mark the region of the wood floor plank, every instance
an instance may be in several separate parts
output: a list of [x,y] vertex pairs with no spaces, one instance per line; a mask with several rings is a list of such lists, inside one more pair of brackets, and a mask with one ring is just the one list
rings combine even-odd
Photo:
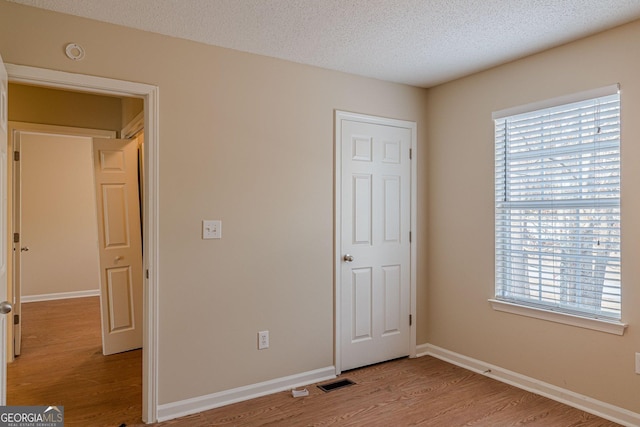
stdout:
[[[428,356],[415,359],[401,359],[347,372],[341,376],[356,382],[351,386],[326,393],[314,386],[307,386],[309,397],[293,398],[290,392],[282,392],[157,424],[161,427],[258,426],[394,426],[419,426],[432,427],[475,426],[611,427],[617,424]],[[143,426],[141,419],[141,350],[104,357],[101,352],[99,298],[78,299],[25,304],[23,308],[24,329],[23,354],[8,367],[8,405],[61,405],[65,407],[65,426]]]

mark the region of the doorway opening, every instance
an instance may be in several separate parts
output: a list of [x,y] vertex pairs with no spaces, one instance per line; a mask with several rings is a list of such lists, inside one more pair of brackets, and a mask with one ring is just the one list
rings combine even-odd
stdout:
[[[9,228],[13,233],[13,261],[10,265],[13,285],[13,355],[21,355],[22,321],[24,317],[20,310],[23,303],[47,301],[61,299],[100,296],[98,256],[98,234],[92,151],[92,137],[115,138],[118,132],[36,124],[29,122],[10,122],[8,149],[13,153],[12,160],[9,164],[9,211]],[[25,96],[19,85],[11,85],[11,93],[17,105],[14,115],[21,119],[43,120],[21,109],[19,101]],[[50,92],[30,87],[27,92],[44,101]],[[71,106],[80,101],[71,94],[68,100]],[[62,104],[60,109],[70,109]]]
[[[142,348],[142,262],[141,227],[139,155],[142,144],[139,138],[115,139],[117,132],[24,123],[10,122],[10,149],[14,154],[11,164],[13,181],[12,218],[10,226],[13,231],[13,285],[14,355],[21,355],[21,303],[93,296],[99,296],[101,301],[103,355]],[[71,104],[82,101],[72,97]],[[11,92],[15,100],[19,90]]]
[[37,86],[93,94],[121,97],[143,98],[145,135],[144,154],[144,170],[143,225],[144,243],[143,272],[144,276],[143,319],[142,402],[142,420],[148,423],[155,422],[157,415],[157,284],[158,259],[157,236],[158,201],[157,174],[159,161],[157,152],[159,119],[158,104],[158,87],[144,84],[23,66],[6,64],[10,83]]

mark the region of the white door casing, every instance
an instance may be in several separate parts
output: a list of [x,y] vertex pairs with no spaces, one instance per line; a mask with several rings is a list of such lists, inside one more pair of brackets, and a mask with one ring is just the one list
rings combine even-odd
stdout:
[[415,227],[412,211],[415,187],[412,183],[415,170],[409,155],[415,144],[415,123],[340,112],[336,112],[336,333],[336,368],[337,372],[409,355],[415,356],[415,329],[409,317],[415,311],[415,267],[412,260],[416,250],[410,240],[410,234]]
[[142,347],[142,303],[143,295],[142,272],[142,256],[138,180],[138,153],[137,141],[133,140],[99,139],[95,138],[93,142],[94,166],[98,223],[98,237],[99,247],[103,353],[107,355],[135,349]]
[[[8,261],[7,248],[7,145],[8,123],[8,75],[0,55],[0,301],[6,301],[7,297],[7,265]],[[6,343],[7,337],[7,319],[10,314],[0,314],[0,405],[6,405],[6,377],[7,347]]]

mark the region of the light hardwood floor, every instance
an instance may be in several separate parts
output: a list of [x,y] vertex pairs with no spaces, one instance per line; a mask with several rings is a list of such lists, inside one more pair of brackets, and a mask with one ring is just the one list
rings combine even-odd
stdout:
[[[401,359],[344,373],[341,377],[353,380],[355,385],[325,393],[314,385],[308,387],[309,397],[293,398],[290,392],[282,392],[157,424],[164,427],[245,426],[408,426],[412,425],[446,427],[461,426],[477,426],[498,427],[519,425],[553,427],[610,427],[616,424],[564,405],[427,356],[416,359]],[[8,405],[64,405],[66,426],[141,426],[141,350],[112,356],[102,356],[98,298],[79,299],[26,304],[23,309],[24,327],[24,352],[8,369]]]
[[7,375],[7,405],[64,405],[66,427],[120,426],[123,422],[128,425],[141,423],[142,397],[141,393],[142,355],[140,350],[107,356],[102,356],[99,297],[91,297],[53,301],[28,303],[22,306],[22,319],[23,329],[22,354],[12,363],[8,364]]
[[326,393],[314,386],[307,386],[309,397],[293,398],[289,392],[283,392],[169,421],[159,424],[168,427],[241,426],[394,426],[428,426],[439,427],[474,426],[501,427],[505,426],[584,427],[608,427],[616,424],[567,406],[499,382],[431,357],[427,356],[416,359],[401,359],[344,373],[342,377],[350,379],[357,384]]

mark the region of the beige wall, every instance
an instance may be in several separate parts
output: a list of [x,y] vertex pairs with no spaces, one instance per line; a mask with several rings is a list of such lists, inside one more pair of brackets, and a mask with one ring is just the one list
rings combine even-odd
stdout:
[[[0,51],[6,62],[153,84],[160,87],[160,172],[159,361],[159,404],[168,403],[333,365],[333,117],[335,108],[418,122],[419,212],[426,212],[426,169],[425,124],[426,104],[425,90],[359,77],[66,16],[0,1]],[[222,219],[224,232],[222,240],[202,240],[200,236],[202,219]],[[71,40],[85,47],[86,58],[76,63],[65,58],[62,47]],[[426,298],[424,253],[418,245],[418,299]],[[271,345],[267,351],[257,351],[256,332],[269,329]],[[417,312],[419,342],[426,341],[426,312]],[[418,220],[419,238],[424,238],[425,216]]]
[[122,116],[121,124],[122,124],[121,128],[123,128],[136,118],[137,115],[142,112],[144,107],[144,103],[142,99],[136,98],[122,98],[121,102]]
[[93,171],[91,138],[23,133],[20,140],[21,148],[21,244],[30,248],[29,252],[23,252],[21,259],[21,293],[23,297],[60,293],[99,290],[99,266],[96,206]]
[[[634,373],[634,353],[640,351],[640,263],[640,214],[640,144],[640,53],[640,21],[460,80],[431,89],[428,96],[429,108],[425,129],[428,139],[428,166],[429,210],[425,212],[428,219],[429,284],[427,310],[429,343],[640,413],[640,376]],[[630,325],[624,337],[493,311],[487,301],[494,293],[494,205],[494,155],[492,111],[620,82],[621,87],[622,111],[622,251],[623,320]]]
[[119,132],[122,128],[123,108],[123,102],[120,98],[65,91],[40,87],[17,84],[9,84],[8,92],[9,120],[63,126],[110,130]]
[[[0,51],[6,62],[154,84],[160,86],[160,278],[159,397],[162,404],[328,366],[333,363],[333,110],[339,109],[416,121],[418,125],[419,244],[418,249],[418,343],[433,344],[640,413],[640,376],[633,373],[633,355],[640,350],[640,309],[639,263],[634,261],[640,252],[640,225],[638,187],[640,180],[640,147],[634,143],[640,136],[640,57],[636,41],[640,39],[640,21],[635,23],[427,91],[223,49],[38,10],[0,1]],[[632,325],[622,337],[492,311],[487,301],[493,294],[493,110],[615,83],[622,86],[623,250],[623,320]],[[224,232],[222,241],[200,240],[201,219],[222,219]],[[87,54],[82,62],[65,59],[62,47],[70,40],[83,45]],[[270,329],[271,349],[256,351],[256,331]]]

